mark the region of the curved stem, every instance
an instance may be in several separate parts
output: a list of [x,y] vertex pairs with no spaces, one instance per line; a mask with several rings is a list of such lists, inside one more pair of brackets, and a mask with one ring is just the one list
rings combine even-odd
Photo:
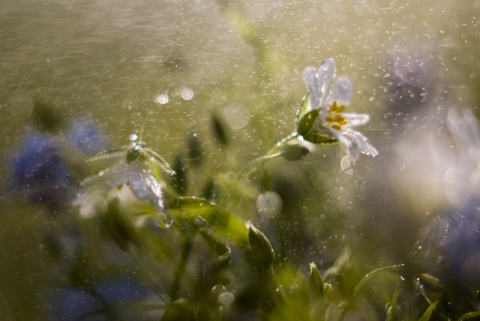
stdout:
[[249,177],[253,173],[262,165],[268,161],[275,158],[282,156],[283,154],[282,148],[290,141],[297,138],[298,134],[295,132],[286,137],[282,139],[277,143],[275,145],[266,155],[261,156],[254,159],[248,163],[242,168],[238,174],[239,179],[245,179]]
[[399,264],[395,265],[385,266],[374,270],[366,275],[359,281],[355,287],[353,294],[354,298],[358,293],[363,286],[371,279],[380,273],[387,272],[397,271],[402,269],[403,267],[404,269],[405,264]]
[[266,162],[271,159],[282,156],[283,152],[280,152],[282,151],[273,154],[269,154],[262,156],[261,156],[249,162],[239,173],[239,178],[244,179],[244,178],[248,178],[258,167]]

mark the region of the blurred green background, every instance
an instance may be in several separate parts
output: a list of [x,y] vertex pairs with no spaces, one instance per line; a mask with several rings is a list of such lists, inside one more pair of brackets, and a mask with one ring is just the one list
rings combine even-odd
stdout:
[[[476,108],[480,99],[480,1],[280,1],[167,1],[3,0],[0,4],[0,87],[1,168],[0,269],[0,311],[2,319],[41,320],[41,288],[57,277],[48,268],[50,260],[42,244],[43,233],[52,223],[44,206],[26,203],[9,191],[10,164],[31,120],[32,97],[40,97],[59,115],[69,118],[88,116],[106,137],[108,148],[126,145],[130,133],[138,129],[148,115],[144,139],[150,147],[170,161],[179,153],[185,156],[185,144],[190,133],[197,132],[206,153],[204,168],[191,176],[191,194],[198,193],[204,177],[216,172],[239,169],[250,160],[268,151],[274,143],[294,130],[295,112],[306,91],[302,79],[302,69],[330,57],[336,59],[337,74],[349,76],[354,85],[354,96],[348,110],[371,114],[372,120],[362,131],[379,150],[379,158],[361,161],[363,167],[358,176],[350,177],[340,171],[340,152],[334,147],[320,148],[298,168],[281,160],[272,163],[273,184],[278,193],[292,196],[283,200],[285,209],[300,216],[287,217],[298,226],[292,233],[297,236],[305,233],[314,240],[300,240],[292,247],[303,251],[298,262],[307,263],[321,257],[327,267],[336,258],[345,243],[357,242],[365,251],[365,260],[375,261],[371,254],[402,259],[410,248],[416,233],[446,202],[442,197],[442,177],[418,177],[413,159],[398,158],[398,147],[406,154],[425,153],[423,146],[410,145],[426,126],[435,127],[429,112],[454,106]],[[427,100],[427,113],[413,104],[412,109],[402,109],[406,104],[390,86],[399,75],[394,62],[417,55],[424,60],[426,78],[414,85],[427,90],[419,92],[436,99]],[[212,142],[211,111],[222,116],[230,127],[232,157],[226,159],[219,145]],[[401,104],[402,122],[395,118],[396,104]],[[168,94],[168,103],[159,103],[163,94]],[[71,209],[64,215],[75,215],[75,209]],[[408,181],[415,176],[421,182]],[[377,218],[386,213],[392,216]]]

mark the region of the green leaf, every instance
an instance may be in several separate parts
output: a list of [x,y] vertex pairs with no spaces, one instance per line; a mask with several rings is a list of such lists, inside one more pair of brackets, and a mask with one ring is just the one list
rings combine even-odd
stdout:
[[324,287],[322,279],[320,274],[316,265],[312,262],[311,264],[310,262],[310,275],[308,283],[308,292],[312,300],[313,299],[323,297],[324,293]]
[[324,283],[324,292],[326,301],[329,302],[332,296],[333,288],[333,286],[329,283]]
[[405,264],[397,264],[399,265],[394,265],[382,267],[374,270],[371,272],[367,274],[359,281],[355,287],[354,292],[354,296],[357,296],[362,287],[370,280],[375,277],[382,273],[392,273],[403,268]]
[[298,128],[298,125],[303,116],[311,110],[310,101],[310,94],[308,91],[307,94],[303,97],[302,102],[297,111],[296,118],[295,122],[296,122]]
[[441,281],[437,278],[433,276],[426,273],[422,273],[420,276],[420,279],[428,284],[437,288],[443,288]]
[[333,136],[326,128],[325,131],[320,131],[314,130],[302,136],[306,141],[316,144],[320,144],[327,145],[334,144],[338,142],[338,139],[334,136]]
[[134,227],[131,221],[126,218],[122,213],[120,207],[120,203],[118,199],[114,199],[114,200],[110,202],[107,213],[102,216],[103,222],[107,230],[110,234],[113,239],[122,250],[127,251],[131,243],[138,244],[138,236]]
[[210,231],[210,230],[203,228],[199,229],[199,233],[205,241],[210,247],[213,250],[219,255],[223,255],[228,254],[231,252],[230,248]]
[[103,152],[100,153],[86,160],[88,162],[93,162],[110,159],[123,157],[125,156],[125,152],[128,150],[128,146],[124,146],[122,147],[121,147]]
[[174,302],[168,306],[163,315],[160,321],[185,321],[194,320],[194,315],[192,307],[190,303],[183,301],[179,300]]
[[316,144],[333,144],[338,142],[338,140],[328,129],[321,126],[314,126],[321,114],[322,109],[311,109],[310,102],[310,97],[308,92],[303,100],[301,105],[297,113],[297,117],[296,121],[297,127],[297,133],[301,136],[307,141]]
[[301,117],[297,123],[297,131],[299,135],[304,136],[308,134],[312,129],[314,124],[320,115],[320,111],[319,109],[315,109],[313,110],[308,112]]
[[58,109],[39,98],[35,98],[33,101],[32,119],[33,123],[39,130],[50,133],[54,134],[58,134],[66,124],[66,120],[64,115]]
[[315,109],[304,114],[299,120],[297,124],[297,133],[301,136],[307,141],[316,144],[333,144],[338,142],[338,139],[332,134],[328,128],[320,126],[314,126],[321,114],[321,109]]
[[196,132],[194,132],[189,135],[188,139],[187,144],[188,157],[192,165],[196,167],[200,167],[203,163],[204,159],[204,153],[201,142],[199,136]]
[[171,184],[175,190],[179,195],[185,195],[185,193],[187,189],[187,169],[186,162],[182,159],[182,155],[180,154],[176,154],[174,158],[173,169],[174,172],[171,176]]
[[275,258],[273,247],[268,239],[261,231],[257,229],[250,222],[249,226],[248,233],[249,242],[251,247],[251,258],[253,265],[259,268],[265,268],[270,266],[274,262]]
[[460,321],[461,321],[478,317],[480,317],[480,311],[476,311],[474,312],[470,312],[463,315],[457,320]]
[[231,259],[231,249],[223,242],[209,229],[202,228],[198,231],[200,235],[209,246],[214,251],[219,255],[217,258],[212,261],[211,268],[212,272],[216,274],[216,276],[220,272],[225,270],[230,267]]
[[224,146],[228,146],[229,144],[229,138],[227,132],[227,126],[224,120],[216,113],[212,113],[211,118],[211,124],[214,137],[218,142],[220,145]]
[[248,231],[245,222],[233,214],[224,209],[201,198],[191,197],[180,197],[173,200],[168,207],[171,212],[174,219],[179,220],[191,220],[198,217],[202,218],[213,228],[215,232],[223,236],[232,240],[238,244],[248,244]]
[[430,305],[424,313],[418,320],[419,321],[429,321],[434,310],[436,305],[437,305],[439,301],[436,301],[431,304]]

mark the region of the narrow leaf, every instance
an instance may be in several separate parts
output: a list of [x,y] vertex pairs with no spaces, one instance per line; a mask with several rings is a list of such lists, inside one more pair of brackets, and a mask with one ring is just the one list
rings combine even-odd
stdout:
[[436,305],[437,305],[439,301],[436,301],[431,304],[430,305],[424,313],[418,320],[419,321],[429,321],[434,310]]
[[323,297],[324,293],[324,287],[322,279],[320,274],[316,265],[312,262],[311,264],[310,262],[310,275],[308,283],[308,292],[311,298],[313,299]]

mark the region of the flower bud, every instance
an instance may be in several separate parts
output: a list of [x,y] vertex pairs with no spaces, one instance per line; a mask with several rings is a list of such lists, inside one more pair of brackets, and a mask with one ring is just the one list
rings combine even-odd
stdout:
[[262,232],[256,228],[250,222],[248,229],[248,233],[249,241],[251,248],[251,263],[256,267],[261,268],[265,268],[269,266],[274,262],[275,256],[273,248],[270,242],[266,236]]

